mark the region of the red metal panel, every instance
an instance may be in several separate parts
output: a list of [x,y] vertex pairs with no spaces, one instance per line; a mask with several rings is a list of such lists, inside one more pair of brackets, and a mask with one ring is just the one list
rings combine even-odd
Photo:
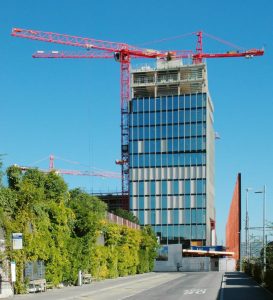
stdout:
[[230,207],[228,219],[226,225],[226,245],[227,251],[235,252],[234,253],[234,258],[238,260],[240,259],[240,245],[241,223],[241,174],[239,173],[237,177],[236,183]]

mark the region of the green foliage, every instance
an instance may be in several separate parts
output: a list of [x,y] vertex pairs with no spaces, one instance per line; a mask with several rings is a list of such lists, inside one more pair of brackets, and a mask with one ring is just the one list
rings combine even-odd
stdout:
[[121,208],[117,208],[114,212],[114,214],[121,217],[134,223],[139,224],[139,220],[138,219],[132,212],[125,210]]
[[18,190],[19,188],[22,176],[22,172],[20,168],[18,166],[14,165],[12,166],[11,166],[6,170],[8,182],[9,188],[13,190]]
[[[61,177],[54,173],[44,174],[35,169],[22,173],[18,167],[12,165],[7,172],[9,187],[0,187],[0,225],[4,229],[6,237],[6,254],[9,259],[15,261],[17,266],[17,278],[15,288],[17,294],[25,292],[24,266],[26,262],[41,260],[45,262],[46,270],[46,280],[56,285],[62,282],[76,284],[79,269],[90,274],[97,279],[112,278],[152,271],[156,253],[157,243],[155,235],[150,227],[145,227],[141,230],[134,229],[109,223],[105,220],[106,210],[106,204],[97,198],[93,197],[79,189],[75,189],[69,192],[66,184]],[[15,232],[22,232],[24,249],[20,250],[12,250],[11,243],[11,235]],[[100,246],[97,242],[99,236],[104,236],[105,244]]]
[[272,293],[273,291],[273,269],[269,269],[269,271],[268,269],[264,277],[264,280],[266,288],[268,288]]

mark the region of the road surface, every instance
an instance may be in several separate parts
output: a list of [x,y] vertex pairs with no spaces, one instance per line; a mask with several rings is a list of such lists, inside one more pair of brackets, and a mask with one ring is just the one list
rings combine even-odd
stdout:
[[171,273],[151,273],[115,279],[96,282],[79,287],[68,287],[61,289],[56,289],[50,290],[45,293],[41,293],[24,295],[17,295],[12,299],[19,300],[75,300],[121,300],[125,299],[132,300],[139,299],[146,300],[150,299],[191,300],[199,299],[200,300],[216,300],[220,289],[223,274],[218,272],[197,272],[191,273],[173,272]]

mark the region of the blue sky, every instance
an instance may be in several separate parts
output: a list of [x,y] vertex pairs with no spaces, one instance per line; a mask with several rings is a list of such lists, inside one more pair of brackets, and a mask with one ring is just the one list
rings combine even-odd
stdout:
[[[49,31],[94,38],[103,40],[124,42],[134,45],[140,45],[146,42],[177,36],[190,32],[201,30],[248,49],[265,47],[265,55],[251,60],[241,58],[208,60],[209,89],[215,108],[215,129],[222,138],[216,141],[216,192],[217,234],[219,243],[223,242],[226,221],[237,173],[242,172],[243,206],[243,214],[245,206],[245,187],[252,187],[258,189],[267,184],[267,218],[273,222],[273,68],[273,4],[272,0],[246,1],[231,0],[227,1],[161,1],[125,1],[49,0],[45,1],[21,0],[10,1],[2,0],[0,4],[0,18],[1,22],[0,37],[1,44],[0,51],[1,112],[0,125],[1,138],[0,153],[8,154],[3,157],[5,167],[15,163],[22,165],[35,165],[41,168],[47,168],[48,160],[36,164],[35,162],[52,154],[70,160],[82,163],[74,165],[56,159],[56,168],[64,168],[85,170],[92,166],[100,169],[119,171],[114,162],[120,155],[120,148],[119,65],[113,60],[34,60],[30,55],[37,50],[53,50],[66,48],[55,45],[10,37],[11,27]],[[88,191],[111,191],[120,190],[119,180],[74,176],[65,178],[71,187],[81,186]],[[195,36],[157,43],[148,43],[144,47],[159,49],[195,49]],[[250,226],[258,226],[262,224],[261,195],[250,193],[249,198]],[[233,49],[204,37],[204,49],[208,52],[227,51]]]

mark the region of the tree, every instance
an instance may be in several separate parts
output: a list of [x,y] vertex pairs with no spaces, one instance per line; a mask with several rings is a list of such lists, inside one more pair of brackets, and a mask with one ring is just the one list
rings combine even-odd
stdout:
[[12,166],[11,166],[6,170],[8,182],[8,185],[10,189],[18,191],[20,187],[20,185],[22,178],[22,172],[20,168],[18,166],[14,165]]

